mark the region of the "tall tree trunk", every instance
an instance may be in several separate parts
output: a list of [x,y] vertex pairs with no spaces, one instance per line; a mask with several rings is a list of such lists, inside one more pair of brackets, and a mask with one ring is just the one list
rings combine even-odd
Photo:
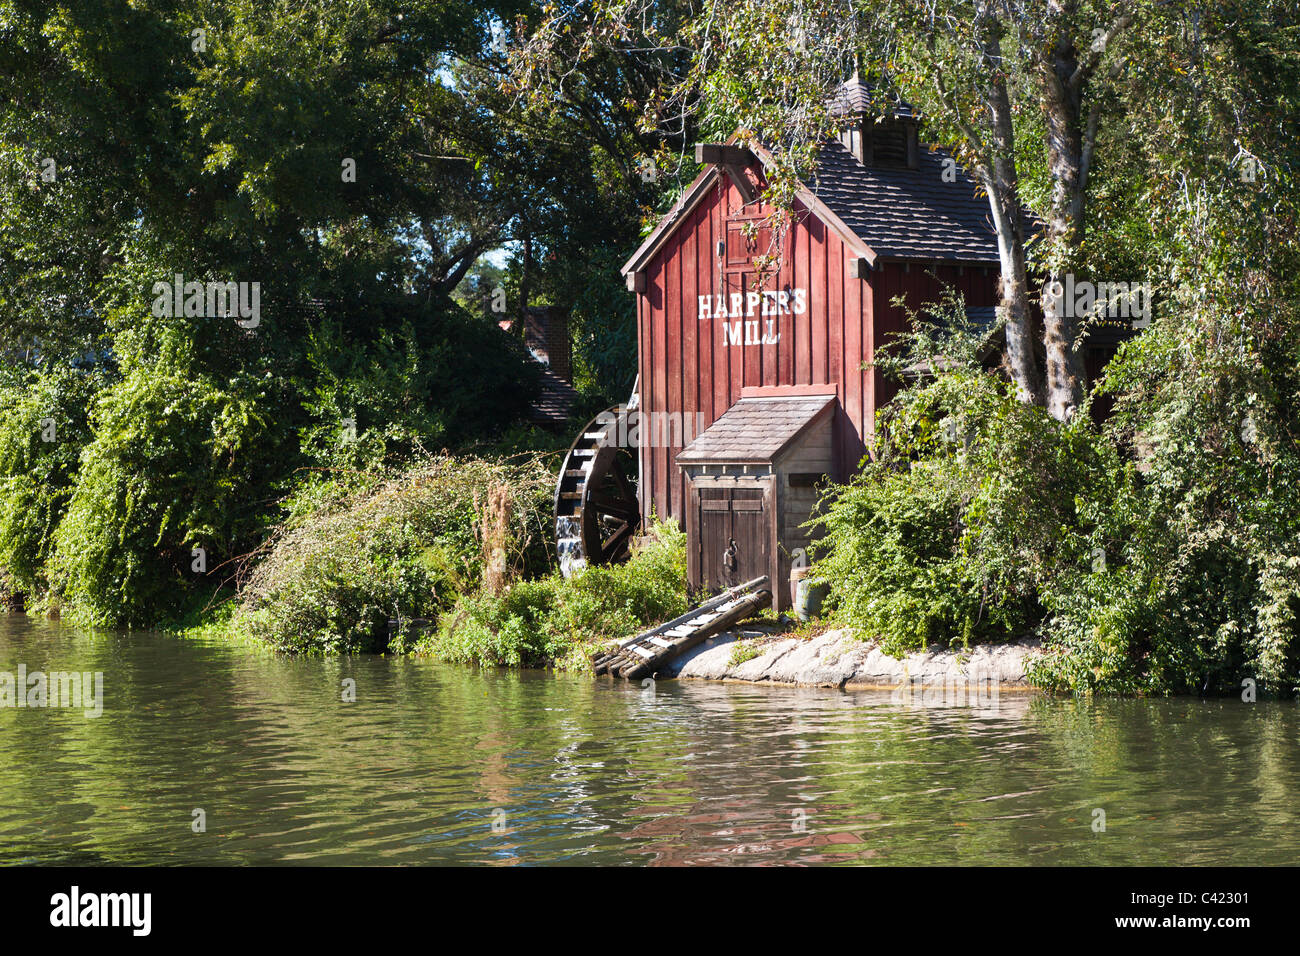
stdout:
[[1021,401],[1031,404],[1043,404],[1043,382],[1034,343],[1025,250],[1018,208],[1007,209],[1004,199],[991,194],[990,201],[995,221],[1000,218],[1009,224],[997,230],[1001,273],[1001,293],[1000,308],[1004,321],[1007,363]]
[[1063,295],[1066,273],[1072,269],[1083,237],[1085,169],[1085,138],[1082,128],[1080,88],[1071,82],[1079,68],[1077,52],[1070,38],[1062,38],[1038,69],[1047,135],[1048,167],[1053,182],[1046,238],[1048,279],[1041,292],[1046,363],[1046,408],[1055,420],[1067,421],[1084,397],[1085,370],[1078,341],[1085,317],[1075,316],[1073,305]]
[[991,127],[990,156],[984,167],[985,186],[998,241],[1001,270],[1001,311],[1005,321],[1006,356],[1013,382],[1022,402],[1042,404],[1042,377],[1034,347],[1025,249],[1024,228],[1014,157],[1014,135],[1011,106],[1005,78],[1000,45],[1002,26],[997,17],[988,15],[986,7],[983,42],[985,59],[990,71],[985,100]]
[[1087,317],[1074,315],[1074,304],[1061,295],[1067,274],[1074,268],[1085,236],[1086,187],[1097,131],[1099,104],[1094,102],[1085,123],[1083,116],[1084,93],[1109,43],[1133,23],[1134,13],[1123,9],[1104,31],[1093,31],[1093,43],[1082,52],[1077,44],[1079,5],[1074,0],[1049,0],[1049,35],[1028,45],[1039,52],[1034,61],[1041,94],[1040,101],[1047,131],[1048,168],[1053,183],[1046,238],[1048,280],[1042,291],[1046,364],[1046,408],[1054,418],[1066,422],[1084,397],[1086,373],[1079,341]]

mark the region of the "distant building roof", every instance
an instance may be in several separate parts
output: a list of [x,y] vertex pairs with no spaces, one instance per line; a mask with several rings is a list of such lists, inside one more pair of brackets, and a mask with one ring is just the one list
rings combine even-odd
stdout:
[[678,464],[772,462],[802,432],[831,408],[837,399],[832,395],[741,399],[679,453],[676,458]]
[[989,335],[997,321],[997,306],[986,306],[978,307],[966,306],[964,311],[968,320],[980,335]]

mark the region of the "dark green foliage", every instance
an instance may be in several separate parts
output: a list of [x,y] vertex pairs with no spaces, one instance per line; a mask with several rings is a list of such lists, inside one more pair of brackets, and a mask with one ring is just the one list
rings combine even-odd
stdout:
[[[1258,693],[1291,694],[1300,680],[1300,445],[1285,426],[1300,410],[1300,330],[1290,309],[1269,312],[1272,334],[1247,334],[1249,316],[1213,323],[1178,311],[1126,345],[1109,369],[1106,388],[1121,394],[1114,414],[1099,432],[1084,413],[1065,426],[1014,399],[995,375],[977,368],[969,341],[919,336],[898,368],[927,355],[940,374],[907,390],[882,416],[880,459],[828,500],[820,575],[833,582],[832,603],[840,620],[897,654],[932,640],[947,643],[1038,636],[1047,653],[1032,666],[1032,678],[1045,687],[1080,692],[1156,694],[1240,692],[1243,680],[1253,681]],[[937,349],[968,361],[935,362]]]
[[[450,302],[449,293],[478,253],[506,241],[524,181],[535,199],[534,149],[519,135],[508,139],[483,98],[491,82],[471,65],[495,61],[481,9],[459,2],[418,10],[386,0],[366,0],[348,7],[312,0],[287,11],[238,0],[210,4],[36,3],[17,0],[0,14],[0,348],[40,348],[42,375],[7,379],[0,416],[1,574],[101,623],[144,625],[169,619],[229,573],[225,562],[255,550],[282,515],[279,504],[308,467],[391,467],[420,452],[491,441],[516,425],[535,394],[537,371],[514,340]],[[226,318],[152,316],[153,285],[180,273],[188,280],[260,283],[262,316],[256,329],[242,329]],[[109,356],[121,375],[86,387],[52,448],[33,443],[31,422],[52,399],[48,369],[88,353]],[[196,546],[206,550],[208,574],[192,571]],[[552,179],[564,157],[550,155],[541,181]],[[344,178],[343,159],[356,160],[355,183]],[[445,84],[444,64],[466,71]],[[344,442],[350,418],[358,441]],[[495,11],[511,20],[517,4]]]
[[367,341],[344,331],[336,323],[324,324],[308,336],[306,357],[311,369],[303,386],[303,405],[311,419],[301,432],[302,451],[320,465],[387,466],[404,460],[417,451],[460,447],[495,436],[524,415],[537,392],[540,366],[527,360],[521,343],[490,323],[450,306],[445,313],[427,318],[423,330],[406,321],[394,331],[383,329]]
[[[57,530],[49,575],[56,593],[80,608],[93,623],[145,626],[178,611],[192,588],[203,585],[211,572],[268,523],[271,502],[254,498],[283,456],[268,412],[272,405],[266,380],[243,373],[217,379],[196,358],[192,341],[172,328],[154,326],[149,336],[123,336],[122,377],[101,394],[90,418],[92,436],[83,451],[67,511]],[[194,570],[194,548],[204,549],[204,572]]]
[[[821,520],[827,532],[818,574],[833,583],[831,603],[840,619],[897,654],[937,640],[941,643],[1003,640],[1030,635],[1043,619],[1040,590],[1062,564],[1075,559],[1078,545],[1074,538],[1089,526],[1086,502],[1106,479],[1104,447],[1081,417],[1076,428],[1061,428],[1039,408],[1022,404],[976,362],[978,343],[966,329],[938,340],[923,332],[900,359],[880,363],[896,370],[922,363],[943,369],[931,382],[906,390],[881,414],[877,458],[852,483],[831,493]],[[960,311],[950,306],[946,316],[950,325],[961,325]]]
[[0,566],[16,590],[31,593],[44,587],[45,564],[53,550],[55,530],[64,514],[76,479],[80,452],[90,439],[89,412],[110,375],[102,368],[79,369],[68,364],[24,364],[0,370],[0,546]]
[[1266,315],[1274,334],[1249,334],[1249,313],[1227,322],[1201,323],[1192,312],[1178,313],[1128,345],[1108,372],[1108,387],[1122,394],[1107,431],[1119,446],[1129,449],[1135,462],[1110,498],[1099,498],[1094,505],[1109,554],[1104,573],[1064,572],[1048,596],[1055,613],[1048,637],[1053,652],[1034,673],[1040,681],[1053,686],[1125,692],[1240,693],[1243,679],[1255,680],[1260,692],[1291,694],[1300,680],[1300,447],[1289,426],[1300,410],[1300,330],[1292,310],[1280,309]]

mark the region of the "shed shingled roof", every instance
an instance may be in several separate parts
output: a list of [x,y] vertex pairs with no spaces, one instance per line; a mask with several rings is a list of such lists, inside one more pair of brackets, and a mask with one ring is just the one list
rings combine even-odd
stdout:
[[737,402],[675,457],[679,465],[695,464],[758,462],[772,462],[801,433],[837,401],[833,395],[816,396],[745,398]]
[[999,264],[998,247],[987,198],[978,191],[975,181],[958,165],[950,175],[954,181],[944,181],[945,151],[921,147],[919,169],[866,167],[841,143],[833,140],[823,146],[810,187],[814,194],[881,258],[936,260]]

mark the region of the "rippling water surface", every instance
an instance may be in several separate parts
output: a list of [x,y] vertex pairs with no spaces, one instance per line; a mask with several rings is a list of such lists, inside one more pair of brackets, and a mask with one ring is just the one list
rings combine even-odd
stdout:
[[[90,720],[79,710],[0,708],[0,863],[165,864],[716,864],[1297,863],[1300,859],[1300,710],[1293,704],[1185,700],[1074,702],[1005,693],[988,707],[899,706],[888,695],[664,681],[651,689],[580,677],[472,670],[405,659],[292,660],[217,643],[199,643],[145,633],[87,633],[62,626],[0,615],[0,671],[103,671],[104,713]],[[356,703],[341,700],[346,678],[356,680]],[[205,813],[207,832],[192,832],[195,809]],[[1105,832],[1094,832],[1095,810],[1105,811]]]

